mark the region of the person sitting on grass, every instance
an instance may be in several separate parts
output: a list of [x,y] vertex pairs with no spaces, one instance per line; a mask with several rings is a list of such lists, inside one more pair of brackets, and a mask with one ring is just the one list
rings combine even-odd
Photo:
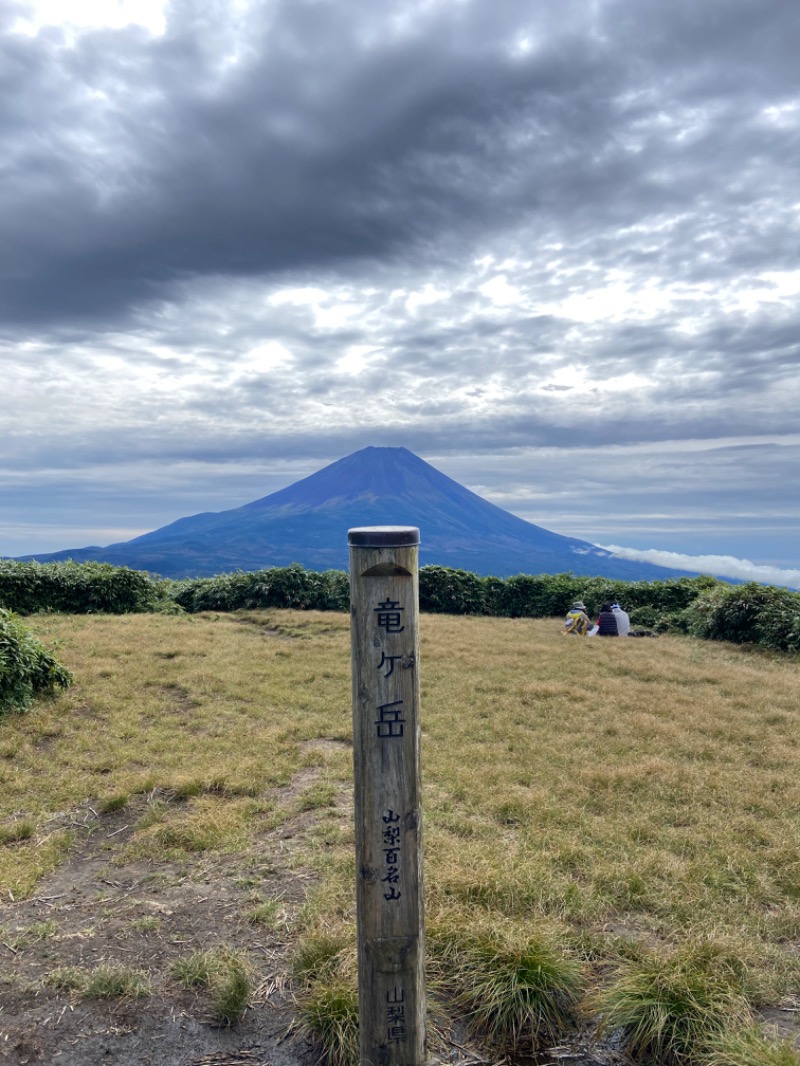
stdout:
[[619,635],[616,615],[612,609],[610,603],[604,603],[601,607],[600,614],[598,620],[598,636],[605,636],[616,637]]
[[591,625],[584,603],[579,599],[572,606],[566,616],[564,624],[564,635],[571,634],[582,636],[587,636]]
[[628,613],[621,608],[616,601],[611,604],[611,609],[616,616],[618,633],[619,637],[628,636],[630,629],[630,619]]

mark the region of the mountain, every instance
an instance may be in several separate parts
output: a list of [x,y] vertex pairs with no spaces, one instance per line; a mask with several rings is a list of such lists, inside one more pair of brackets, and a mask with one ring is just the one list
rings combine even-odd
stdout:
[[95,560],[157,573],[165,577],[209,576],[238,569],[249,570],[300,563],[312,570],[348,569],[348,527],[398,524],[418,526],[421,532],[420,565],[437,564],[500,577],[521,573],[572,573],[633,581],[675,578],[684,572],[621,559],[586,542],[562,536],[521,519],[481,498],[404,448],[369,447],[352,454],[283,489],[235,509],[192,515],[126,542],[25,557],[42,561]]

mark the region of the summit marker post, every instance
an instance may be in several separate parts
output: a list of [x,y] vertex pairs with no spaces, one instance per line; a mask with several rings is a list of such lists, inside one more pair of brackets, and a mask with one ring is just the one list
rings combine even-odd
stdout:
[[419,700],[418,569],[419,530],[415,527],[359,527],[349,530],[351,601],[351,630],[359,994],[360,1066],[423,1066],[426,1062],[422,844]]

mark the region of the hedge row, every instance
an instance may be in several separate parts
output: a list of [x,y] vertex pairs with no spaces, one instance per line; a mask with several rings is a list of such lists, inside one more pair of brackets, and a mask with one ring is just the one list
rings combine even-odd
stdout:
[[630,612],[638,608],[645,608],[660,614],[676,612],[684,609],[706,590],[721,585],[715,578],[702,577],[650,582],[628,582],[576,576],[570,573],[551,575],[519,575],[505,579],[483,577],[464,571],[428,565],[420,570],[420,608],[424,611],[460,614],[480,614],[508,617],[553,617],[565,614],[573,602],[580,599],[584,602],[590,615],[596,615],[604,602],[618,602]]
[[100,612],[118,614],[157,610],[168,598],[166,584],[143,572],[96,562],[77,563],[70,561],[53,563],[17,562],[0,560],[0,605],[22,614],[50,611],[79,614]]
[[[0,604],[23,615],[47,610],[69,613],[123,613],[162,610],[176,605],[187,612],[282,607],[302,609],[347,610],[349,605],[349,578],[346,572],[331,570],[322,573],[306,570],[299,565],[248,572],[238,572],[182,581],[163,581],[143,572],[96,562],[22,563],[0,561]],[[501,579],[438,566],[424,566],[420,571],[420,606],[423,611],[460,614],[477,614],[513,617],[550,617],[564,614],[576,598],[583,599],[591,613],[598,612],[603,601],[618,599],[630,611],[640,607],[660,615],[682,611],[704,591],[721,585],[714,578],[680,578],[673,581],[635,583],[563,574],[551,575],[522,575]]]
[[[234,611],[244,609],[280,607],[327,611],[348,611],[350,596],[350,579],[344,570],[308,571],[298,564],[183,581],[163,581],[141,571],[100,563],[19,563],[0,561],[0,605],[22,614],[53,610],[76,615],[103,611],[110,614],[163,610],[175,604],[184,611]],[[545,618],[564,614],[576,598],[585,601],[590,613],[596,613],[604,601],[618,599],[628,611],[643,608],[663,615],[682,611],[704,591],[721,585],[715,578],[678,578],[673,581],[637,582],[613,581],[603,578],[581,578],[571,574],[518,575],[512,578],[483,578],[466,570],[454,570],[444,566],[423,566],[419,572],[419,610],[450,614],[482,614],[516,618]]]
[[[562,616],[577,598],[584,602],[591,617],[597,614],[603,602],[618,601],[630,614],[633,627],[684,632],[707,639],[756,644],[783,651],[800,651],[800,593],[758,584],[730,585],[708,576],[651,582],[627,582],[567,575],[518,575],[505,580],[438,566],[424,566],[419,572],[420,610],[428,612],[534,618]],[[346,611],[349,606],[349,577],[342,571],[313,572],[296,565],[182,581],[162,581],[145,573],[98,563],[26,563],[0,562],[0,604],[21,613],[51,610],[70,613],[175,610],[191,612],[283,607],[288,608]]]
[[285,568],[266,569],[252,572],[237,572],[173,583],[171,594],[175,602],[187,612],[212,611],[226,611],[274,607],[344,611],[349,609],[349,578],[346,572],[330,570],[321,573],[307,570],[296,564]]

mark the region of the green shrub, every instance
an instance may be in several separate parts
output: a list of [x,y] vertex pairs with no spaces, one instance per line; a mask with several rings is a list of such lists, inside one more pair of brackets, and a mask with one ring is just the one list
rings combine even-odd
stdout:
[[11,611],[0,607],[0,717],[5,713],[25,711],[37,696],[54,694],[58,689],[66,689],[72,682],[72,675],[17,618]]
[[492,613],[508,617],[551,617],[565,614],[575,600],[583,596],[587,582],[570,574],[548,575],[531,575],[519,574],[500,582],[497,578],[492,580],[499,583],[493,587]]
[[647,606],[633,608],[629,612],[631,629],[654,629],[660,618],[660,613],[653,607]]
[[635,611],[647,611],[647,621],[636,621],[637,625],[654,628],[663,614],[676,619],[683,610],[709,589],[726,587],[713,578],[703,577],[651,582],[628,582],[577,576],[571,573],[530,575],[520,574],[504,579],[493,577],[483,578],[465,571],[436,566],[427,566],[420,569],[420,608],[424,611],[457,614],[487,614],[496,616],[537,618],[563,616],[577,598],[585,601],[590,617],[598,612],[603,602],[620,602],[632,616]]
[[756,625],[756,632],[759,644],[776,650],[796,652],[800,650],[800,595],[784,590],[769,590],[777,593],[762,603]]
[[321,573],[306,570],[295,563],[291,567],[267,569],[249,572],[241,571],[177,583],[173,593],[176,603],[188,612],[211,611],[230,611],[243,609],[284,608],[346,611],[349,607],[349,576],[344,572],[331,570]]
[[0,562],[0,604],[20,614],[51,611],[79,614],[103,612],[117,614],[168,609],[171,603],[168,593],[169,583],[163,582],[144,572],[97,562],[76,563],[71,561],[49,563],[4,561]]
[[420,610],[436,613],[461,614],[484,614],[486,605],[486,580],[471,572],[438,566],[425,566],[419,570],[419,594]]
[[[630,613],[632,626],[663,632],[687,632],[702,638],[756,644],[784,652],[800,652],[800,593],[762,585],[732,586],[707,576],[650,582],[629,582],[577,576],[572,573],[483,577],[464,570],[427,565],[419,570],[420,609],[427,612],[536,618],[563,616],[577,598],[585,601],[590,616],[596,615],[602,603],[617,601]],[[158,579],[147,573],[97,562],[25,563],[0,560],[0,602],[15,612],[59,611],[68,613],[187,612],[280,608],[347,611],[349,607],[349,575],[342,571],[313,572],[298,564],[249,572],[241,571],[179,582]]]
[[686,611],[687,627],[691,634],[705,639],[757,644],[782,651],[800,651],[800,594],[784,589],[752,583],[739,586],[719,586],[705,592]]
[[690,623],[688,612],[691,608],[679,611],[667,612],[657,615],[653,627],[657,632],[684,633],[689,633]]

